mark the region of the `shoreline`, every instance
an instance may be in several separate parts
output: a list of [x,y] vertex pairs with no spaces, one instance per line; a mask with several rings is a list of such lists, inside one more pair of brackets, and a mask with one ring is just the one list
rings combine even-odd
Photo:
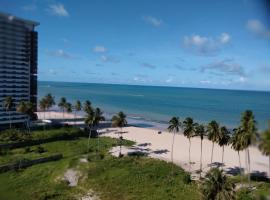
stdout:
[[[123,148],[123,153],[128,153],[135,150],[141,153],[147,153],[148,156],[170,162],[171,160],[171,153],[172,133],[170,133],[164,129],[161,134],[157,134],[159,129],[151,127],[141,127],[135,126],[129,123],[130,126],[123,128],[124,133],[122,138],[136,142],[136,144],[133,148]],[[187,138],[185,138],[181,131],[175,135],[174,156],[174,163],[189,172],[188,155],[189,142]],[[251,164],[251,173],[261,174],[264,173],[270,177],[268,170],[268,157],[261,154],[258,148],[254,146],[250,146]],[[224,151],[224,165],[222,168],[229,174],[236,173],[239,169],[238,153],[229,146],[225,146]],[[197,172],[200,168],[200,140],[197,136],[191,139],[191,172],[193,176],[198,176]],[[203,141],[203,154],[202,159],[203,173],[210,169],[209,165],[210,161],[212,142],[205,138]],[[117,128],[106,127],[99,129],[101,136],[106,136],[116,138],[118,138],[118,134],[114,134]],[[222,148],[215,144],[213,158],[214,165],[221,165]],[[46,112],[45,116],[51,116],[55,119],[61,119],[63,115],[62,112],[57,112],[53,111],[51,112]],[[245,151],[240,152],[241,162],[241,166],[246,172]],[[74,119],[75,115],[72,113],[65,113],[66,119]],[[43,117],[44,112],[37,112],[38,116]],[[77,122],[77,125],[81,125],[85,122]],[[77,114],[77,118],[81,118],[83,117]],[[118,150],[116,147],[116,153]]]

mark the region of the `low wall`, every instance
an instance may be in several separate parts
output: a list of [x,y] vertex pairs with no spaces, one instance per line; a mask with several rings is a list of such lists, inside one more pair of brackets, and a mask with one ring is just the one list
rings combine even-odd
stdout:
[[47,162],[60,160],[61,158],[62,160],[63,156],[62,154],[57,154],[50,156],[36,159],[32,160],[28,160],[24,159],[15,163],[11,163],[3,165],[0,166],[0,173],[3,173],[12,170],[17,170],[21,168],[26,168],[31,166],[34,165]]

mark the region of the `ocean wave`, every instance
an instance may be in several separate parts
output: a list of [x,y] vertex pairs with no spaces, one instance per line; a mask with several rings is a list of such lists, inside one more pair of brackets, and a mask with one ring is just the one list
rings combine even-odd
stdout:
[[144,95],[140,94],[131,94],[128,96],[140,97],[144,97]]

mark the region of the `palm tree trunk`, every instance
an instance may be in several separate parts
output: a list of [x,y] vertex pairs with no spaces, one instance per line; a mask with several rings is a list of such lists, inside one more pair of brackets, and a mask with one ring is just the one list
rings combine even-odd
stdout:
[[211,166],[212,168],[213,155],[214,146],[214,142],[212,142],[212,146],[211,159]]
[[98,141],[98,153],[100,149],[100,141],[98,129],[97,127],[97,131]]
[[92,130],[92,126],[93,125],[89,126],[89,134],[88,141],[87,152],[89,152],[89,148],[91,135]]
[[74,114],[75,120],[75,125],[78,123],[76,122],[77,116],[77,111],[75,111],[75,116]]
[[30,137],[30,117],[28,115],[26,123],[26,125],[27,123],[28,133]]
[[200,177],[201,179],[202,167],[202,138],[201,141],[201,149],[200,162]]
[[250,157],[249,148],[247,148],[248,164],[248,175],[249,187],[251,187],[251,183],[250,178],[251,180],[251,176],[250,171],[251,173],[250,168]]
[[270,155],[269,157],[269,178],[270,176]]
[[189,173],[191,170],[191,160],[190,155],[191,145],[191,141],[189,137]]
[[222,165],[224,162],[224,144],[222,147]]
[[8,114],[9,112],[9,118],[10,128],[11,130],[11,114],[9,110]]
[[171,150],[171,161],[173,164],[173,155],[174,147],[175,133],[176,133],[174,130],[172,143]]
[[243,179],[242,172],[241,161],[240,156],[240,152],[238,151],[239,165],[240,174],[241,178],[241,186],[243,183]]
[[122,153],[122,128],[121,126],[120,137],[120,146],[119,157],[121,157]]

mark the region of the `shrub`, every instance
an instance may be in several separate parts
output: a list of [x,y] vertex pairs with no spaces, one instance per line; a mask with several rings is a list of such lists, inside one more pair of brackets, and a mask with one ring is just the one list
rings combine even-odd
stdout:
[[238,190],[238,192],[236,194],[236,200],[253,200],[255,199],[252,194],[250,190],[245,188],[246,189],[242,189]]
[[46,149],[44,147],[40,146],[39,145],[35,151],[37,153],[41,153],[39,154],[46,152]]
[[28,153],[31,152],[31,148],[30,147],[26,147],[24,150],[24,153]]
[[191,175],[189,173],[185,173],[183,176],[183,179],[182,179],[185,184],[187,184],[191,183]]

